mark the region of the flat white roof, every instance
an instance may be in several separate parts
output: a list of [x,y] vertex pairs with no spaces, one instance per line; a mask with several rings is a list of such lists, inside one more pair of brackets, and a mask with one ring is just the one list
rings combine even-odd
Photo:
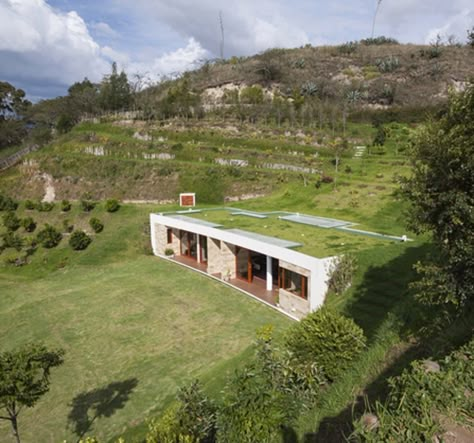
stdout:
[[174,215],[167,215],[167,216],[172,218],[181,220],[198,225],[211,227],[216,228],[221,227],[222,225],[207,221],[195,218],[193,218],[181,215],[176,215],[172,214]]

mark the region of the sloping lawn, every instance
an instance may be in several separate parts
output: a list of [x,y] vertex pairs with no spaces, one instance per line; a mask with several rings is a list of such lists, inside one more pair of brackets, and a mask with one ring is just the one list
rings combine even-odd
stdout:
[[[289,319],[240,293],[182,267],[139,252],[141,221],[146,222],[147,208],[134,209],[129,207],[112,216],[100,213],[108,221],[103,234],[98,235],[87,251],[75,252],[68,250],[66,238],[55,251],[38,250],[31,263],[22,269],[0,266],[0,324],[1,350],[12,349],[25,342],[41,340],[49,347],[61,347],[66,350],[65,365],[53,371],[51,389],[35,408],[22,412],[19,419],[20,433],[24,442],[75,442],[80,435],[95,435],[103,440],[119,435],[128,427],[134,427],[148,417],[159,414],[173,397],[178,387],[196,377],[203,378],[211,390],[221,389],[227,373],[251,355],[249,348],[260,325],[271,323],[281,332],[292,323]],[[0,442],[12,441],[8,422],[0,422]],[[43,276],[40,271],[41,261],[45,261]],[[116,247],[125,242],[127,246]]]

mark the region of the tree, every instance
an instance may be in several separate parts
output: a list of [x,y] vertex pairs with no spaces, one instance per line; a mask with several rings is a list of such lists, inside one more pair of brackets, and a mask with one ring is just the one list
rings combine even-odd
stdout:
[[102,108],[106,110],[117,110],[126,109],[129,105],[131,97],[131,88],[127,76],[123,70],[120,74],[117,71],[117,66],[115,62],[112,65],[112,73],[108,76],[104,77],[100,86],[99,100]]
[[467,44],[472,48],[474,48],[474,26],[469,30],[467,30]]
[[9,83],[0,81],[0,148],[6,147],[21,143],[27,132],[22,117],[31,104],[25,97],[25,92],[21,89],[17,89]]
[[411,205],[409,212],[409,225],[416,233],[431,232],[436,251],[428,262],[416,265],[422,279],[414,285],[418,291],[418,298],[424,303],[441,307],[448,314],[459,313],[474,302],[474,215],[474,83],[471,82],[464,92],[457,94],[451,93],[448,109],[438,120],[431,120],[417,132],[411,148],[413,175],[403,184],[403,192]]
[[21,411],[26,407],[33,407],[43,395],[49,391],[50,379],[50,372],[51,368],[60,366],[63,362],[64,351],[60,349],[54,350],[48,350],[44,345],[30,344],[15,351],[0,353],[0,408],[6,411],[7,415],[0,418],[11,422],[14,437],[18,443],[20,443],[20,438],[18,428],[18,417]]

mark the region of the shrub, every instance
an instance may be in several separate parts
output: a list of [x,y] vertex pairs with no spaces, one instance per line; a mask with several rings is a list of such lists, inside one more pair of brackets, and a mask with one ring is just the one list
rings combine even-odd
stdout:
[[50,212],[54,207],[54,203],[52,202],[38,202],[36,206],[37,210],[41,212]]
[[7,196],[0,194],[0,211],[15,211],[18,207],[18,202],[14,201],[13,199]]
[[367,46],[374,45],[398,45],[399,43],[396,39],[389,37],[382,36],[378,36],[378,37],[367,38],[360,41],[360,43]]
[[26,200],[25,203],[25,208],[28,210],[32,210],[36,209],[36,203],[31,200]]
[[340,294],[346,290],[351,284],[353,276],[357,268],[356,259],[352,256],[348,255],[344,255],[337,258],[331,269],[331,274],[330,278],[328,282],[328,287],[329,291]]
[[3,215],[3,224],[7,229],[9,231],[16,231],[20,226],[20,220],[16,215],[14,212],[10,211]]
[[37,237],[38,242],[45,248],[52,248],[58,245],[62,238],[62,234],[52,226],[47,223],[42,230],[38,232]]
[[95,207],[96,206],[96,202],[92,201],[91,196],[89,193],[84,193],[80,201],[81,206],[84,212],[88,212],[92,211]]
[[37,225],[36,224],[32,217],[27,217],[21,220],[21,226],[28,232],[33,232],[36,228]]
[[66,219],[64,220],[63,221],[63,228],[64,232],[69,233],[71,233],[74,229],[74,225],[70,223],[70,220]]
[[17,249],[15,250],[20,251],[23,246],[23,241],[21,237],[14,233],[10,231],[2,235],[2,242],[1,249],[12,248]]
[[326,175],[322,175],[321,178],[321,182],[327,184],[333,183],[334,182],[334,178],[332,176]]
[[353,53],[357,50],[358,44],[357,42],[353,41],[349,41],[337,47],[338,51],[342,54],[347,55],[349,55]]
[[400,66],[400,62],[398,58],[391,55],[391,56],[388,57],[383,59],[376,59],[375,64],[381,72],[385,73],[394,71]]
[[[406,441],[419,442],[449,441],[447,432],[441,437],[443,424],[449,422],[442,417],[449,417],[449,421],[461,422],[461,427],[472,421],[474,408],[474,378],[473,374],[474,356],[474,339],[438,363],[431,361],[413,361],[410,369],[405,369],[401,375],[389,380],[389,387],[390,391],[387,399],[384,403],[376,402],[375,406],[354,423],[354,432],[352,441],[376,443],[389,441],[398,442]],[[366,418],[369,414],[375,418],[376,426],[368,426]]]
[[106,199],[105,205],[106,211],[112,213],[118,211],[118,210],[120,207],[118,200],[114,199],[108,199],[107,201]]
[[170,256],[174,255],[175,252],[174,251],[172,248],[166,248],[164,252],[166,256]]
[[99,233],[103,230],[104,226],[104,225],[98,218],[94,217],[90,219],[89,223],[91,227],[94,231],[95,233]]
[[80,230],[75,230],[71,235],[69,239],[69,245],[75,250],[85,250],[89,245],[92,241],[92,240],[85,232]]
[[203,392],[198,381],[194,381],[190,386],[182,388],[178,391],[177,397],[177,401],[168,408],[159,420],[152,421],[149,426],[149,431],[146,437],[146,443],[210,443],[215,441],[215,431],[216,409]]
[[71,204],[69,200],[62,200],[61,205],[61,210],[62,212],[66,212],[70,211],[72,205]]
[[362,350],[365,345],[365,339],[362,329],[354,323],[354,321],[324,307],[311,313],[300,322],[292,327],[287,334],[285,341],[288,349],[297,361],[303,364],[314,363],[318,366],[329,381],[334,381],[352,362]]

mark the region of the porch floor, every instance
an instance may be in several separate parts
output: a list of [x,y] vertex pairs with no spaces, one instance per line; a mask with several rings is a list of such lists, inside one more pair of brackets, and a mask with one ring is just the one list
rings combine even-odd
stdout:
[[277,304],[278,289],[275,286],[273,290],[269,291],[266,290],[266,281],[259,278],[255,277],[252,283],[239,279],[230,279],[229,283],[245,291],[250,293],[258,298],[263,300],[271,305],[276,306]]
[[191,267],[204,272],[207,272],[207,264],[200,263],[196,260],[192,258],[185,256],[174,256],[173,260]]

